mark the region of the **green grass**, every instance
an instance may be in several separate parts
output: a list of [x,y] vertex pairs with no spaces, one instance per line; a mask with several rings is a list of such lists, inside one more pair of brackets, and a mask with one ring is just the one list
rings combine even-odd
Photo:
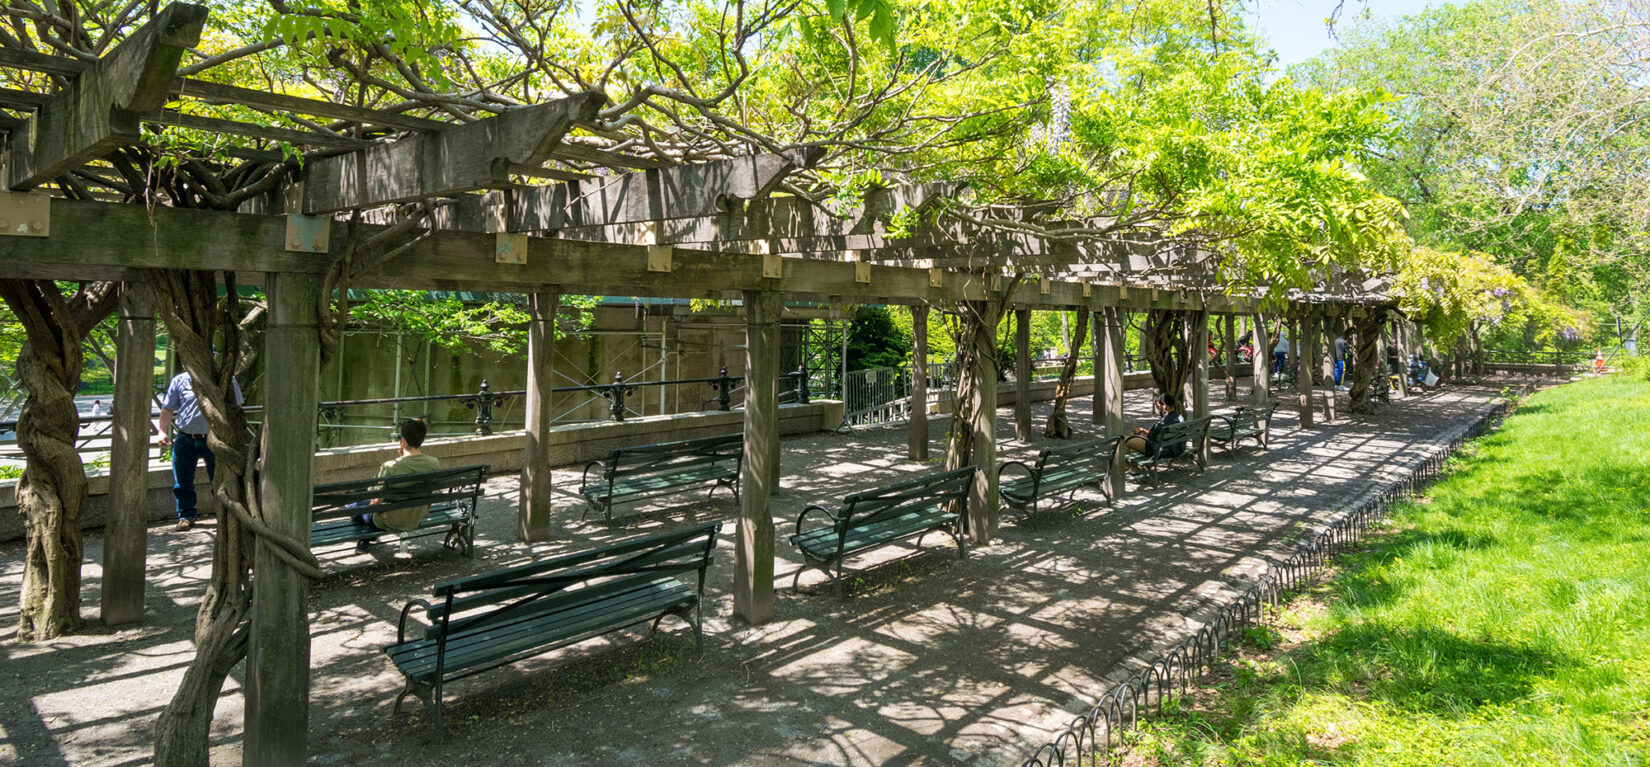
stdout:
[[1287,605],[1270,629],[1252,633],[1197,692],[1135,736],[1119,762],[1146,765],[1633,765],[1650,763],[1650,384],[1640,377],[1618,376],[1568,385],[1537,394],[1496,432],[1466,449],[1424,500],[1396,510],[1391,533],[1349,560],[1329,583]]

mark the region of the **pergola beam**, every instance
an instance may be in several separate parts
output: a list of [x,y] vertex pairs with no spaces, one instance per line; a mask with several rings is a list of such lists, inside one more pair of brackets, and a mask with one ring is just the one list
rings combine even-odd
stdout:
[[6,189],[26,191],[54,179],[118,147],[140,141],[142,120],[158,116],[168,97],[169,88],[186,48],[197,46],[207,15],[206,7],[174,2],[83,72],[11,131],[5,175]]
[[451,126],[439,131],[413,135],[349,153],[310,160],[306,167],[302,211],[308,215],[382,206],[511,185],[510,174],[542,165],[577,120],[589,120],[607,99],[602,93],[590,92],[514,110],[482,120]]
[[[651,271],[648,246],[581,242],[529,236],[527,264],[497,263],[495,235],[437,230],[355,281],[356,287],[432,290],[488,290],[533,294],[560,285],[565,293],[674,297],[728,297],[742,290],[778,290],[791,297],[846,303],[913,304],[986,299],[990,278],[979,274],[871,265],[863,275],[855,263],[675,248],[667,271]],[[287,251],[285,217],[57,198],[50,201],[51,233],[49,237],[0,237],[0,259],[11,276],[54,279],[139,279],[143,268],[180,268],[233,271],[252,283],[268,272],[324,273],[337,256]],[[1082,305],[1172,309],[1206,305],[1210,311],[1254,312],[1260,304],[1249,296],[1171,289],[1153,290],[1087,283],[1050,281],[1047,291],[1017,291],[1012,308],[1067,309]],[[333,226],[328,250],[333,255],[346,252],[349,227]],[[360,224],[360,235],[367,238],[384,229],[379,225]]]

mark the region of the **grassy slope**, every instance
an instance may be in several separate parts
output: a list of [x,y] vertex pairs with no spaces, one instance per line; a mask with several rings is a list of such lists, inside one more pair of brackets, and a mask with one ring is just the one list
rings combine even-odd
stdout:
[[1338,578],[1282,616],[1289,647],[1268,647],[1277,635],[1257,637],[1198,704],[1153,725],[1137,742],[1126,762],[1176,764],[1537,765],[1650,764],[1650,382],[1621,377],[1586,381],[1539,393],[1495,434],[1479,441],[1429,493],[1429,500],[1398,510],[1392,535],[1348,562]]

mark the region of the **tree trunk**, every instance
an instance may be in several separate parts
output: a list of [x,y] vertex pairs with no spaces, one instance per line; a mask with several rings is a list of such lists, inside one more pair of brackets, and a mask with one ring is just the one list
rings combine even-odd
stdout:
[[0,294],[24,328],[27,340],[17,359],[18,376],[27,392],[17,425],[17,439],[27,461],[16,489],[17,505],[24,520],[26,547],[19,613],[18,638],[24,641],[45,641],[76,631],[82,624],[80,613],[81,564],[83,548],[81,521],[88,493],[84,466],[75,448],[78,432],[78,413],[73,400],[82,370],[82,340],[116,305],[118,283],[100,282],[84,287],[67,300],[52,281],[0,279]]
[[1353,372],[1354,378],[1350,395],[1349,412],[1367,415],[1375,412],[1375,384],[1380,380],[1378,372],[1384,369],[1383,358],[1379,344],[1381,320],[1373,311],[1354,320],[1355,343]]
[[[195,394],[209,425],[208,444],[217,461],[212,488],[218,511],[211,578],[195,619],[196,652],[175,694],[157,721],[154,762],[162,767],[200,767],[208,764],[209,731],[213,712],[228,673],[244,658],[248,647],[252,565],[256,539],[262,537],[295,569],[317,578],[321,571],[305,545],[274,534],[263,524],[254,471],[256,459],[242,406],[232,396],[235,375],[243,368],[250,346],[240,343],[247,318],[256,316],[256,310],[243,318],[232,277],[226,277],[225,299],[219,304],[216,274],[209,272],[171,270],[149,274],[171,342],[192,378]],[[213,340],[221,341],[219,354],[214,355]]]
[[[1007,302],[994,298],[986,301],[964,301],[958,303],[959,321],[955,335],[957,374],[953,413],[947,437],[946,470],[952,470],[973,464],[981,468],[970,495],[966,518],[968,534],[976,543],[988,542],[995,534],[995,468],[994,464],[995,388],[1001,365],[997,355],[995,332]],[[1012,283],[1004,295],[1012,295]]]
[[[1175,394],[1179,400],[1192,370],[1193,354],[1206,354],[1206,349],[1194,349],[1194,323],[1207,321],[1207,312],[1190,310],[1153,310],[1148,311],[1141,333],[1143,352],[1148,357],[1155,386],[1160,394]],[[1183,409],[1188,403],[1179,403]]]
[[1045,436],[1063,439],[1069,438],[1074,434],[1067,415],[1067,403],[1073,387],[1079,360],[1087,334],[1090,310],[1086,307],[1079,307],[1076,312],[1075,327],[1069,336],[1068,353],[1056,386],[1053,406],[1045,428]]

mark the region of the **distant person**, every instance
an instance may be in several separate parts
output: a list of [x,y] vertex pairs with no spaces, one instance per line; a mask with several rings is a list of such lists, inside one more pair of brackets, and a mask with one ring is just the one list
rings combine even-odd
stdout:
[[[382,464],[376,476],[380,478],[415,474],[439,470],[439,459],[421,452],[421,447],[427,435],[427,424],[420,419],[414,418],[403,422],[400,427],[399,448],[397,457]],[[384,531],[397,532],[415,530],[429,510],[428,504],[374,513],[364,513],[351,517],[355,522],[372,526]],[[365,552],[377,539],[365,539],[358,542],[356,548],[357,552]],[[378,505],[383,499],[374,499],[371,505]]]
[[[1162,430],[1185,420],[1177,406],[1175,398],[1171,393],[1160,394],[1154,403],[1154,410],[1160,415],[1159,419],[1150,429],[1137,428],[1123,441],[1128,450],[1151,456],[1158,447]],[[1168,458],[1180,456],[1186,451],[1186,442],[1163,446],[1157,457]]]
[[1289,344],[1285,329],[1280,328],[1277,335],[1273,350],[1273,361],[1272,372],[1274,376],[1282,376],[1287,368],[1287,357],[1289,349]]
[[104,414],[103,405],[100,399],[94,401],[93,405],[90,412],[90,416],[94,418],[100,417]]
[[[209,428],[207,419],[201,411],[193,386],[191,374],[186,370],[169,381],[161,406],[158,444],[163,448],[171,447],[177,519],[176,531],[192,530],[197,516],[196,470],[199,463],[204,460],[210,482],[215,474],[215,459],[208,446],[207,435]],[[244,402],[238,383],[232,380],[233,394],[238,405]],[[176,425],[176,440],[171,428]]]

